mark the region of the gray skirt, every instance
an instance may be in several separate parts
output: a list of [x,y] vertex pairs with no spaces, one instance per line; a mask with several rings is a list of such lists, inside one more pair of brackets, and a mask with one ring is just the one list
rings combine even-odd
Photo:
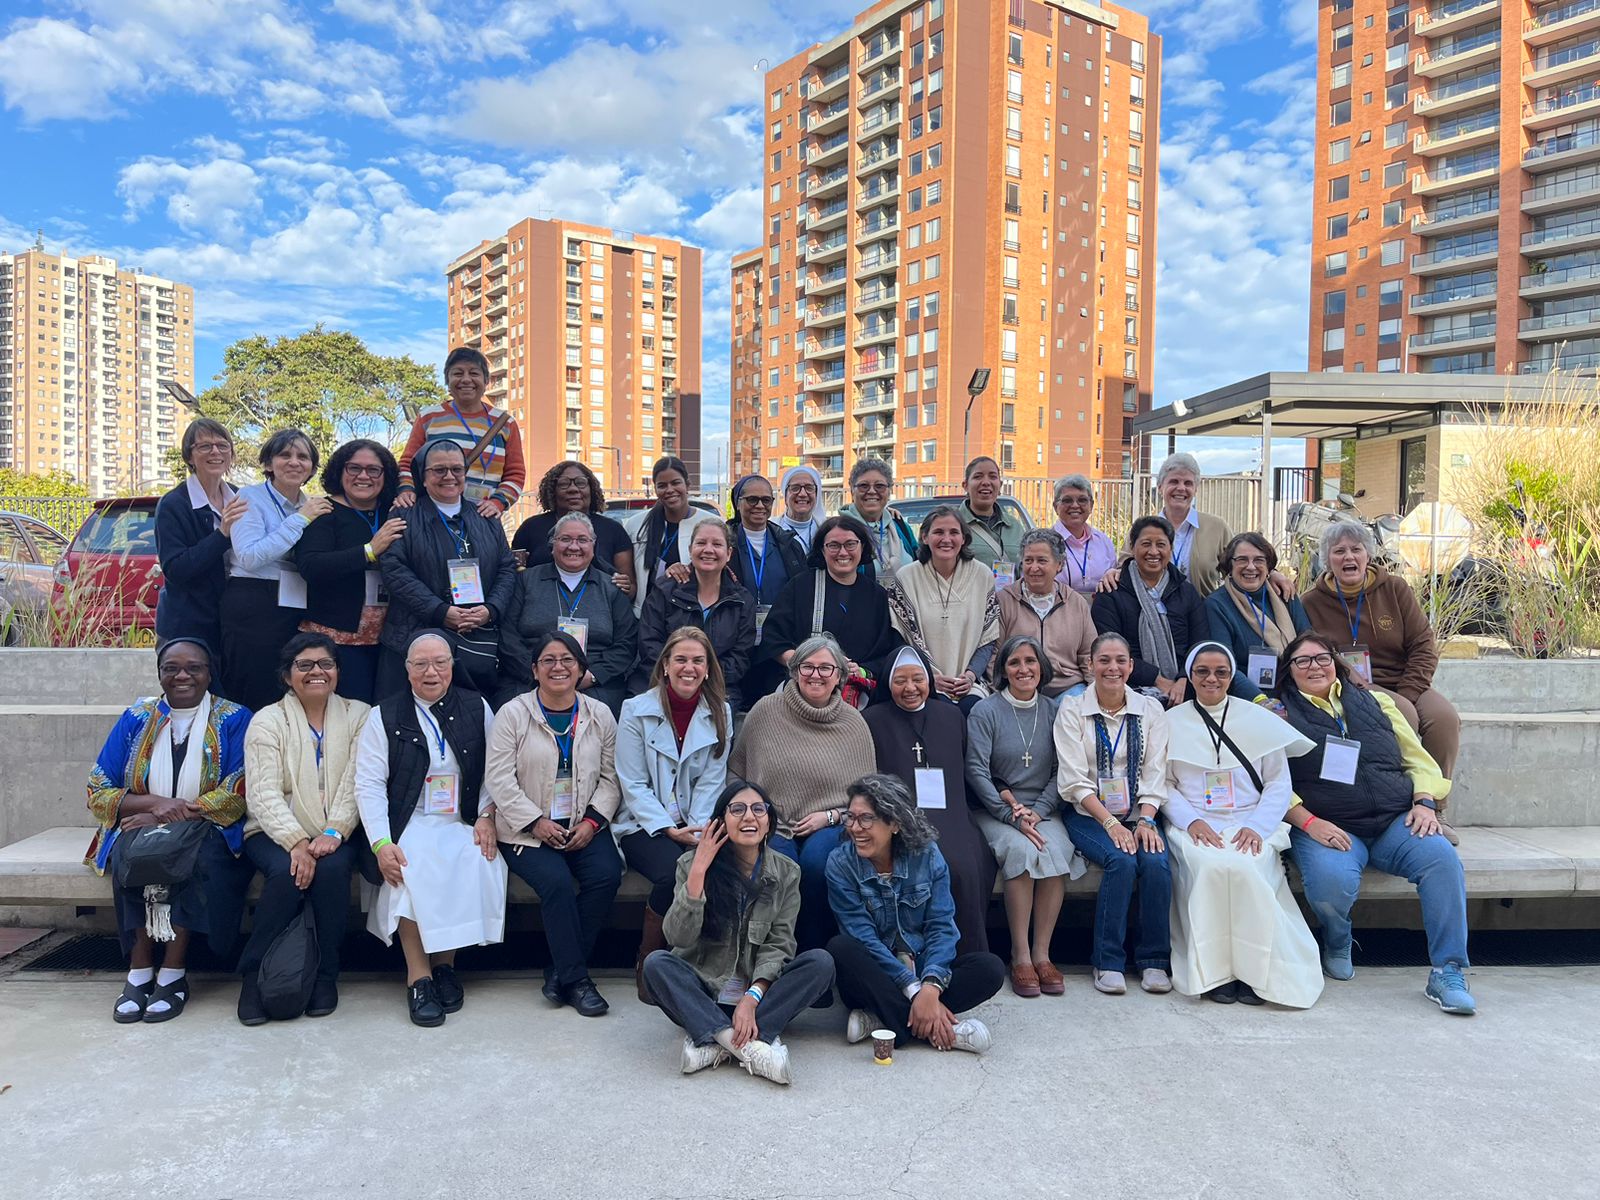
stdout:
[[973,812],[974,820],[998,861],[1001,878],[1010,879],[1026,875],[1037,880],[1062,876],[1076,878],[1085,873],[1086,867],[1082,856],[1078,854],[1059,813],[1039,823],[1037,828],[1045,843],[1043,850],[1036,846],[1018,829],[995,818],[987,812]]

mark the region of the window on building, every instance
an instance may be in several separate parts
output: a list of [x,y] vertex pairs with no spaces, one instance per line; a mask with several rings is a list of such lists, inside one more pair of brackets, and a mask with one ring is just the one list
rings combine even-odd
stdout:
[[1328,160],[1331,165],[1349,161],[1351,152],[1351,143],[1349,138],[1341,138],[1330,143],[1328,151]]
[[1330,202],[1338,202],[1349,198],[1350,192],[1350,178],[1347,174],[1333,178],[1329,180],[1328,198]]
[[1341,289],[1325,292],[1324,297],[1323,310],[1325,315],[1339,315],[1345,313],[1346,303],[1346,292]]
[[1403,260],[1404,250],[1404,240],[1383,241],[1380,248],[1380,263],[1384,266],[1391,266],[1400,264]]
[[1323,351],[1328,352],[1343,351],[1345,344],[1345,331],[1343,327],[1338,327],[1325,330],[1323,337]]
[[1348,49],[1353,45],[1353,26],[1348,24],[1333,27],[1331,49],[1335,52]]
[[1403,295],[1403,281],[1396,279],[1382,282],[1379,286],[1379,306],[1401,303]]
[[1329,116],[1329,127],[1336,127],[1351,122],[1352,102],[1348,99],[1344,99],[1330,105]]
[[1400,201],[1384,203],[1382,210],[1382,223],[1385,228],[1393,227],[1401,224],[1404,218],[1404,202]]
[[1330,75],[1330,89],[1338,89],[1351,85],[1353,69],[1351,62],[1339,63],[1332,67]]
[[1401,162],[1385,164],[1382,180],[1384,187],[1395,187],[1400,186],[1405,182],[1406,162]]
[[1348,254],[1344,251],[1325,255],[1325,277],[1333,277],[1342,276],[1346,273],[1348,266]]
[[1407,121],[1398,121],[1385,126],[1384,148],[1395,148],[1401,146],[1405,142],[1408,126]]
[[1329,240],[1343,238],[1348,234],[1349,218],[1347,214],[1340,214],[1327,219],[1327,236]]

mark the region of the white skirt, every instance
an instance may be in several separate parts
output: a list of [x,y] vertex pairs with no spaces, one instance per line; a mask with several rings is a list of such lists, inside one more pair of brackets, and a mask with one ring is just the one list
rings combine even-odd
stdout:
[[1257,856],[1237,851],[1230,845],[1235,826],[1216,826],[1226,845],[1221,849],[1198,844],[1183,830],[1170,826],[1165,830],[1174,880],[1171,919],[1172,979],[1179,993],[1195,997],[1236,979],[1247,984],[1265,1000],[1288,1007],[1309,1008],[1321,994],[1324,984],[1317,945],[1290,890],[1280,855],[1289,845],[1288,826],[1281,823]]
[[1062,876],[1075,879],[1086,872],[1086,864],[1076,850],[1059,813],[1036,826],[1046,843],[1041,850],[1017,828],[1000,821],[987,812],[974,811],[973,819],[997,860],[1001,879],[1011,879],[1026,875],[1034,879],[1044,879]]
[[407,861],[399,888],[385,882],[374,889],[368,884],[368,930],[386,944],[390,944],[401,917],[416,922],[425,951],[432,954],[472,945],[495,943],[503,939],[507,892],[507,868],[502,855],[489,862],[473,840],[473,828],[453,816],[427,815],[419,811],[412,815],[397,843]]

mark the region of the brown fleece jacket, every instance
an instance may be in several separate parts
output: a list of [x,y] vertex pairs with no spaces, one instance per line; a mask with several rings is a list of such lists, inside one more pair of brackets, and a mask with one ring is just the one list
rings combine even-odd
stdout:
[[1434,635],[1411,587],[1379,565],[1369,568],[1362,590],[1359,636],[1352,638],[1352,624],[1361,592],[1341,597],[1339,586],[1327,572],[1300,598],[1314,630],[1342,650],[1355,642],[1369,647],[1374,683],[1413,701],[1431,687],[1439,659]]

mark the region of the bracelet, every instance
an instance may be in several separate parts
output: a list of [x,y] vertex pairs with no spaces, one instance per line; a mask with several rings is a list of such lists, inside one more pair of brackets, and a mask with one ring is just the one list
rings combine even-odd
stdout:
[[757,1004],[761,1003],[764,998],[764,993],[759,987],[752,985],[743,993],[757,1002]]
[[1101,823],[1103,828],[1109,832],[1119,827],[1121,823],[1117,818],[1108,815]]
[[584,823],[590,824],[596,832],[599,832],[602,828],[599,822],[594,818],[590,816],[586,816],[582,819]]
[[375,853],[379,851],[383,848],[394,844],[390,837],[382,837],[372,844],[372,849]]
[[371,543],[367,542],[363,547],[365,559],[369,563],[376,563],[376,557]]
[[836,809],[829,808],[827,815],[827,822],[830,827],[836,826],[838,822],[838,814]]
[[335,829],[330,827],[322,831],[324,836],[328,836],[336,839],[342,841],[344,836]]

